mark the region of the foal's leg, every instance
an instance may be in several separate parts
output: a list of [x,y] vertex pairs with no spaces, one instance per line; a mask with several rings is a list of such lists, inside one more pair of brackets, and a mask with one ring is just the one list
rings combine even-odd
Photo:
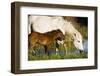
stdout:
[[47,54],[47,46],[44,46],[45,50],[45,54]]
[[33,49],[33,46],[31,44],[29,47],[29,53],[32,53]]
[[31,43],[29,45],[29,53],[33,54],[34,53],[35,55],[35,49],[34,51],[35,44]]
[[59,45],[56,40],[56,56],[58,54],[59,50],[58,51]]
[[45,46],[45,55],[46,53],[49,57],[48,46],[45,45],[44,48]]

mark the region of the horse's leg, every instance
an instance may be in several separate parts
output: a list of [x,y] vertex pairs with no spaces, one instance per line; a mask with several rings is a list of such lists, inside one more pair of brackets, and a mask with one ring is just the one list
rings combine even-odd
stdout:
[[68,54],[66,44],[64,44],[64,46],[66,54]]

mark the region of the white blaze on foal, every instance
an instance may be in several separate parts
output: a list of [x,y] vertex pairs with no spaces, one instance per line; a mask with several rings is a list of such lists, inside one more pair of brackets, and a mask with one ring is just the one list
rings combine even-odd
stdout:
[[73,42],[76,48],[80,50],[85,50],[83,48],[82,39],[82,35],[74,28],[72,23],[68,21],[63,19],[63,17],[59,16],[31,16],[33,15],[29,16],[29,29],[28,33],[32,32],[31,31],[30,27],[31,29],[31,24],[32,26],[32,27],[34,30],[34,31],[38,32],[43,33],[54,30],[59,29],[61,30],[64,35],[66,34],[64,33],[70,34],[71,35],[73,40],[75,41]]

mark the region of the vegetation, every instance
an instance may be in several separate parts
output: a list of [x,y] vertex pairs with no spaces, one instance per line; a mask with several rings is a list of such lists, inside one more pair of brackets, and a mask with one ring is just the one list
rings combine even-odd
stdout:
[[86,53],[84,54],[77,54],[71,53],[73,54],[67,54],[62,56],[59,54],[53,54],[49,56],[45,54],[43,55],[36,55],[38,56],[30,54],[29,55],[28,60],[46,60],[50,59],[48,60],[54,59],[52,60],[59,59],[76,59],[87,58],[87,54]]

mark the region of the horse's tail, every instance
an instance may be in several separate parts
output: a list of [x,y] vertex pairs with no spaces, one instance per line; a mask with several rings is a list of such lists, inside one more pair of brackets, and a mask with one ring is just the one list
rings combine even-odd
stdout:
[[31,33],[35,31],[34,30],[32,25],[32,23],[30,27],[31,29]]
[[34,29],[33,24],[33,23],[31,19],[31,15],[28,15],[29,23],[28,28],[29,26],[29,33],[35,32],[34,31],[33,27]]

